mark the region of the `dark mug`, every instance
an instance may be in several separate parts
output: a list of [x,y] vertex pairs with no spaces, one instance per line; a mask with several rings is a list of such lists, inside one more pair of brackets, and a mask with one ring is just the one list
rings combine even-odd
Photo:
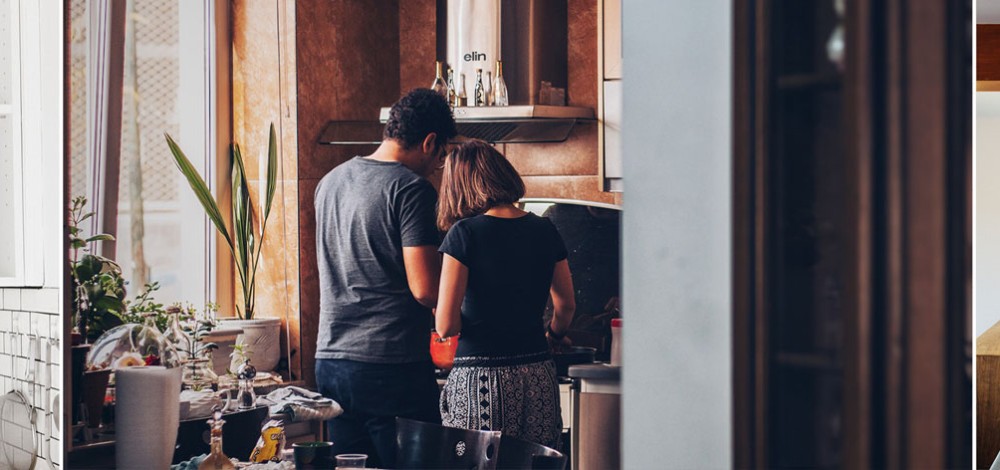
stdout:
[[309,442],[293,443],[293,449],[294,461],[296,470],[330,470],[334,468],[334,461],[332,451],[333,442],[316,441],[318,442]]

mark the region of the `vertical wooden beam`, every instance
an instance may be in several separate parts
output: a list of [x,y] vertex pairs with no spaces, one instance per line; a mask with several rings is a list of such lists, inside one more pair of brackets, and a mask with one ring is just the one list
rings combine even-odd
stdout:
[[754,182],[755,140],[754,114],[755,76],[754,30],[756,1],[734,0],[733,5],[734,78],[733,83],[733,192],[732,197],[733,235],[732,239],[733,261],[733,403],[734,422],[733,435],[735,468],[760,467],[756,461],[755,428],[756,417],[754,365],[756,361],[754,345],[755,282],[755,222],[754,199],[756,191]]
[[872,305],[873,161],[874,141],[873,62],[872,51],[877,50],[871,27],[872,21],[872,2],[863,0],[848,4],[844,20],[846,43],[852,45],[849,53],[845,54],[845,115],[850,117],[845,120],[846,145],[845,164],[847,172],[845,198],[846,216],[843,221],[847,238],[844,242],[846,268],[843,317],[845,330],[844,338],[843,443],[843,464],[845,468],[867,468],[871,462],[871,346]]

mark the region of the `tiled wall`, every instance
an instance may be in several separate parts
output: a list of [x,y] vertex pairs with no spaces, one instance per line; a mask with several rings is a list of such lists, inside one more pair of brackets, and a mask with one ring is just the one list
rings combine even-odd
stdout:
[[[38,457],[37,469],[62,468],[61,420],[62,361],[59,339],[62,331],[62,322],[59,314],[61,299],[59,288],[24,289],[4,288],[0,290],[0,393],[5,394],[12,390],[26,392],[31,389],[29,400],[36,410]],[[29,367],[33,367],[35,372],[34,385],[28,383]],[[34,364],[29,364],[30,353],[28,347],[36,347]]]

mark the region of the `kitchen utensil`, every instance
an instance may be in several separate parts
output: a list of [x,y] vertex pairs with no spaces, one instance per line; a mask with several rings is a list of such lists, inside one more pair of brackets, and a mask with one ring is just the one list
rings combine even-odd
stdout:
[[[36,425],[36,415],[29,397],[33,396],[32,390],[35,382],[35,344],[32,336],[28,336],[29,359],[27,364],[28,372],[27,379],[22,386],[22,390],[12,390],[0,398],[0,448],[4,464],[3,468],[27,469],[31,470],[35,468],[39,443]],[[23,344],[19,339],[15,342],[19,345]]]

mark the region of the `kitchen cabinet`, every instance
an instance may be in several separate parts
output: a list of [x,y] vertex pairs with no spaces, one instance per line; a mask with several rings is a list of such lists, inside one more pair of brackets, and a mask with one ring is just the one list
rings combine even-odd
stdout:
[[622,59],[621,0],[599,0],[599,45],[597,49],[598,57],[599,121],[599,160],[601,191],[623,192],[623,158],[621,134],[622,112]]
[[739,468],[847,468],[968,467],[971,441],[971,322],[969,290],[971,119],[970,1],[739,0],[734,2],[734,170],[733,203],[735,466]]

